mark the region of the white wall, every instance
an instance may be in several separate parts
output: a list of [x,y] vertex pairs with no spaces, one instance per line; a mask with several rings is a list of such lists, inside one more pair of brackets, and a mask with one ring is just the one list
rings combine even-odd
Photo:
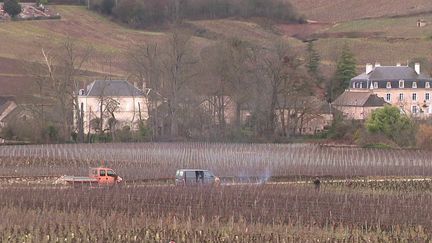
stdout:
[[[141,112],[141,119],[145,121],[149,118],[148,111],[148,103],[145,97],[140,96],[138,97],[109,97],[119,102],[119,106],[114,113],[115,117],[118,122],[116,128],[120,129],[125,126],[129,126],[133,130],[138,129],[139,116]],[[78,99],[79,105],[83,104],[84,118],[84,132],[87,133],[91,130],[90,132],[94,134],[94,130],[90,126],[89,121],[96,118],[100,118],[100,98],[98,97],[79,96]],[[107,121],[111,116],[106,110],[104,113],[104,125],[105,129],[108,126]],[[74,122],[76,128],[76,118]]]

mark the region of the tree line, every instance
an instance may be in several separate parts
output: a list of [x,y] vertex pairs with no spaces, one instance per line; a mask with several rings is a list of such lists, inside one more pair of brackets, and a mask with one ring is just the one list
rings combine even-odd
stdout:
[[[116,139],[130,141],[134,140],[187,138],[214,141],[247,141],[253,139],[266,141],[300,135],[302,126],[319,113],[319,105],[313,98],[317,83],[315,76],[308,71],[308,62],[303,51],[292,47],[282,39],[274,40],[266,46],[257,45],[238,38],[222,39],[198,51],[194,48],[193,37],[183,32],[175,31],[168,34],[164,41],[143,43],[133,46],[122,55],[126,63],[129,82],[144,85],[148,100],[149,118],[139,126],[140,130],[135,132],[110,122],[110,127],[104,128],[101,123],[95,126],[98,134],[113,139],[113,133],[117,133]],[[10,138],[13,134],[18,138],[41,142],[63,142],[73,140],[80,142],[88,141],[89,134],[84,134],[83,121],[83,114],[77,100],[79,90],[92,80],[88,80],[85,67],[92,61],[93,47],[87,46],[84,51],[74,40],[69,38],[60,45],[41,48],[34,62],[28,66],[28,72],[37,87],[35,95],[40,99],[27,109],[33,119],[13,123],[8,131]],[[111,121],[113,117],[109,117],[110,110],[105,108],[100,120]],[[30,135],[22,134],[28,130],[22,127],[31,129]],[[105,102],[110,99],[101,98]]]
[[297,22],[301,23],[305,22],[304,17],[298,15],[293,7],[288,1],[274,0],[89,0],[89,7],[93,10],[97,11],[103,14],[110,15],[123,22],[136,27],[145,27],[164,24],[174,23],[178,23],[185,19],[191,20],[202,19],[212,19],[234,17],[250,18],[255,17],[261,17],[277,21],[292,22]]

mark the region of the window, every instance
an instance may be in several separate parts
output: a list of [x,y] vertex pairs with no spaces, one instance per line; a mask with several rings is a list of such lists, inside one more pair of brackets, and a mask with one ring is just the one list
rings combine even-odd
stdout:
[[417,95],[418,94],[414,93],[412,95],[412,100],[415,101],[417,100]]
[[214,178],[214,175],[208,171],[204,171],[204,176],[207,180],[208,179]]
[[417,83],[415,82],[412,83],[412,88],[417,88]]
[[428,82],[425,83],[425,88],[430,88],[430,83]]
[[386,88],[389,88],[387,89],[391,88],[391,82],[387,82],[386,84]]
[[399,95],[399,100],[402,101],[403,101],[404,97],[404,95],[405,94],[401,93]]
[[399,80],[399,88],[404,88],[404,80]]
[[377,89],[378,87],[378,82],[374,82],[373,85],[374,89]]
[[204,180],[204,172],[202,171],[195,171],[195,174],[196,182],[203,182]]
[[416,106],[412,106],[412,113],[414,114],[418,113],[418,107]]
[[108,170],[107,172],[107,176],[116,177],[116,175],[114,171],[112,170]]
[[389,94],[386,94],[386,101],[391,101],[391,94],[387,93]]
[[430,100],[430,93],[425,93],[425,100],[428,100],[426,101]]
[[106,176],[106,171],[104,170],[100,170],[100,176]]

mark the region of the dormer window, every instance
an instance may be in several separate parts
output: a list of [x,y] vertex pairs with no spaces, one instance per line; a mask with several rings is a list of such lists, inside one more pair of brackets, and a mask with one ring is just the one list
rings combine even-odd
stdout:
[[377,89],[378,87],[378,82],[374,82],[373,85],[374,89]]
[[425,88],[430,88],[430,83],[428,82],[425,83]]
[[417,88],[417,83],[415,82],[412,83],[412,88]]
[[399,88],[404,88],[404,80],[399,80]]
[[389,89],[391,88],[391,82],[387,82],[386,84],[386,88]]

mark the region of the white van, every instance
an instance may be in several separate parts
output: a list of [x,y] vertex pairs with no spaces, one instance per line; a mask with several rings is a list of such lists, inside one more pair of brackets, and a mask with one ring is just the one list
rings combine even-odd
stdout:
[[220,181],[219,178],[214,175],[211,171],[199,169],[178,169],[176,173],[175,185],[190,185],[209,184],[219,184]]

